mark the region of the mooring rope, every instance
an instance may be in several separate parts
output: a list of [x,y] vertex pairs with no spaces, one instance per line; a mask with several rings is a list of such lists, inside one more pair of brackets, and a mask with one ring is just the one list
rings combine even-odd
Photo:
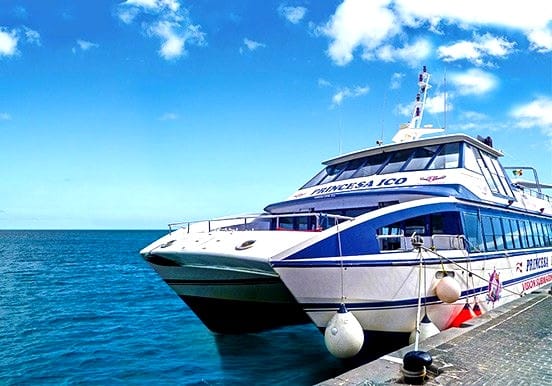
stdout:
[[[490,280],[476,273],[470,269],[465,268],[460,265],[449,258],[438,253],[430,248],[427,248],[421,245],[420,248],[429,253],[433,253],[441,259],[441,264],[445,273],[446,271],[443,264],[442,259],[446,260],[449,263],[454,265],[458,267],[463,271],[468,273],[471,275],[475,276],[484,281],[488,284],[490,284]],[[514,295],[523,296],[523,293],[521,293],[514,291],[502,286],[502,289]]]

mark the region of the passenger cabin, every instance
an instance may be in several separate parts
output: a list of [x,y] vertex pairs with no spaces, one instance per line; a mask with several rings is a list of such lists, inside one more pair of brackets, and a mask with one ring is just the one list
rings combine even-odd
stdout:
[[456,196],[474,200],[482,199],[475,186],[467,186],[463,177],[453,171],[465,171],[476,180],[483,180],[491,194],[492,199],[516,200],[512,184],[498,160],[502,153],[491,147],[491,141],[484,142],[463,134],[454,134],[371,148],[340,156],[324,162],[326,166],[287,200],[267,206],[264,211],[275,214],[288,212],[311,211],[321,211],[349,216],[355,216],[381,207],[411,200],[434,196]]

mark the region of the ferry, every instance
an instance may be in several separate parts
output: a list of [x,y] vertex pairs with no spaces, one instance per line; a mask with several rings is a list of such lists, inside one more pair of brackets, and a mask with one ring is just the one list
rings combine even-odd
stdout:
[[324,333],[328,349],[338,357],[340,349],[331,349],[332,334],[337,334],[336,319],[340,313],[352,315],[347,323],[359,325],[364,336],[350,343],[359,346],[352,351],[344,349],[343,356],[354,356],[361,350],[370,350],[371,338],[383,333],[407,344],[420,335],[421,321],[431,324],[436,333],[453,326],[458,327],[474,316],[504,304],[552,282],[552,197],[542,191],[552,186],[540,183],[536,169],[522,166],[504,167],[499,160],[504,155],[494,147],[490,137],[475,138],[462,134],[438,135],[420,139],[426,130],[420,125],[430,77],[425,67],[419,75],[419,87],[411,121],[397,132],[392,143],[342,155],[324,162],[325,167],[287,201],[268,206],[266,210],[271,213],[318,211],[352,217],[271,258],[273,268],[313,322]]
[[[268,205],[260,214],[195,222],[170,224],[168,234],[144,248],[140,254],[212,332],[223,333],[254,332],[294,324],[312,322],[323,332],[344,307],[360,325],[363,333],[379,332],[408,336],[419,329],[420,305],[425,314],[440,331],[456,323],[466,305],[480,312],[496,307],[552,281],[552,198],[542,191],[552,186],[540,183],[535,169],[528,167],[504,168],[499,161],[502,153],[493,147],[491,138],[475,138],[462,134],[435,135],[421,139],[424,135],[441,133],[443,129],[420,126],[430,84],[430,75],[424,67],[418,78],[418,89],[410,122],[399,129],[391,144],[382,144],[325,161],[323,169],[286,200]],[[458,294],[451,298],[440,293],[451,289]],[[363,348],[369,349],[371,342],[363,339]]]

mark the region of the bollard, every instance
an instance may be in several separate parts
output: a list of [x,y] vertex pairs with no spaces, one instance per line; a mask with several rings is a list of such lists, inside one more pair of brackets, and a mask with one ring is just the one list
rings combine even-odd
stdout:
[[432,358],[430,354],[426,352],[422,351],[411,351],[406,353],[403,359],[403,365],[401,369],[404,377],[404,382],[411,384],[423,384],[426,374],[426,369],[430,366],[432,362]]

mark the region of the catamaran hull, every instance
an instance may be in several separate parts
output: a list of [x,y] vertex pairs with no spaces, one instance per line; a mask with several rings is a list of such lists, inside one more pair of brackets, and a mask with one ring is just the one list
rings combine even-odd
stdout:
[[[487,255],[483,254],[463,255],[459,251],[443,253],[445,260],[427,252],[423,252],[423,264],[420,270],[420,256],[412,252],[386,254],[386,261],[379,255],[359,257],[355,259],[344,257],[342,262],[337,258],[304,262],[298,260],[291,262],[279,262],[275,264],[275,269],[316,326],[323,332],[343,302],[359,322],[366,334],[383,333],[403,337],[404,343],[408,344],[408,338],[416,326],[418,308],[421,304],[421,317],[426,313],[431,321],[442,331],[456,324],[467,303],[471,311],[476,303],[482,312],[498,307],[552,282],[552,250],[548,248],[534,253],[513,253],[507,257],[502,254]],[[444,272],[454,276],[454,280],[459,283],[461,292],[458,300],[450,304],[442,301],[435,293]],[[454,259],[457,264],[450,264],[447,259]],[[366,341],[364,345],[373,345],[374,341]]]
[[232,334],[258,332],[290,325],[302,324],[310,322],[308,317],[279,278],[267,263],[267,272],[263,273],[247,271],[242,269],[232,269],[228,267],[202,266],[179,266],[164,258],[154,255],[146,257],[146,260],[165,282],[188,306],[210,331],[217,333]]

